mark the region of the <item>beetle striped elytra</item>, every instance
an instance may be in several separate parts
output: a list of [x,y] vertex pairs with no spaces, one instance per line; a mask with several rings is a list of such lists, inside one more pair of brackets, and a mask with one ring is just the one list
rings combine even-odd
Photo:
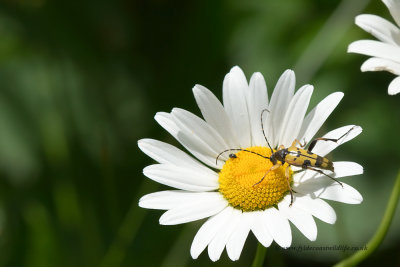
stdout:
[[[290,184],[290,170],[289,166],[293,166],[300,167],[304,170],[311,170],[326,176],[338,183],[343,187],[343,184],[335,178],[322,171],[325,170],[334,172],[334,167],[332,161],[314,153],[312,151],[318,141],[322,141],[337,142],[349,134],[356,126],[354,126],[337,139],[319,137],[313,140],[310,144],[307,149],[303,149],[307,143],[301,144],[296,138],[293,142],[290,147],[286,148],[282,145],[279,146],[275,152],[271,146],[265,134],[263,123],[263,116],[264,112],[269,110],[264,109],[261,114],[261,126],[264,137],[271,152],[270,158],[250,150],[239,148],[227,149],[218,154],[216,158],[216,165],[219,157],[224,153],[230,151],[242,151],[254,154],[269,160],[273,165],[258,182],[252,186],[256,186],[261,183],[269,172],[277,169],[287,163],[288,165],[285,170],[285,174],[288,186],[291,196],[291,201],[289,206],[291,206],[293,202],[293,190]],[[236,154],[231,153],[228,157],[232,159],[237,158]],[[301,148],[297,147],[296,144],[299,144]]]

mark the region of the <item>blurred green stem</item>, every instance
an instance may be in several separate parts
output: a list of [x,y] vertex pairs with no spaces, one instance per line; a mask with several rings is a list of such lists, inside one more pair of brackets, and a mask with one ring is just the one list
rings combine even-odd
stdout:
[[358,264],[364,260],[374,252],[379,246],[382,242],[389,228],[395,213],[399,198],[400,194],[400,171],[399,171],[388,203],[387,207],[380,225],[378,229],[372,239],[368,242],[366,250],[361,250],[354,254],[348,258],[343,260],[334,266],[336,267],[353,266]]
[[265,256],[266,254],[267,248],[265,247],[260,243],[258,243],[257,252],[256,250],[256,255],[253,262],[252,267],[262,267],[265,260]]
[[144,192],[154,191],[156,185],[151,184],[149,185],[144,179],[138,191],[137,197],[135,197],[130,208],[127,213],[118,231],[114,240],[106,252],[104,257],[101,262],[100,267],[116,267],[121,265],[124,259],[127,252],[128,247],[132,242],[148,210],[138,208],[138,199],[146,193]]

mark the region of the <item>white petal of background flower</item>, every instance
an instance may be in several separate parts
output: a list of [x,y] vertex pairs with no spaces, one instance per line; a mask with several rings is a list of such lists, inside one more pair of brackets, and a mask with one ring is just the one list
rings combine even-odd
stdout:
[[290,197],[288,194],[279,204],[278,202],[279,211],[281,211],[310,241],[315,241],[317,236],[317,227],[315,222],[311,214],[306,212],[302,210],[291,207],[289,207],[290,203]]
[[360,40],[352,43],[348,46],[348,52],[353,53],[357,53],[366,55],[376,57],[392,60],[396,62],[400,63],[400,47],[378,41],[372,40]]
[[[268,98],[267,87],[264,79],[261,73],[257,73],[259,72],[253,74],[250,80],[249,87],[249,91],[248,104],[250,123],[251,127],[252,141],[252,146],[266,146],[266,142],[262,131],[261,122],[261,114],[263,110],[268,108]],[[263,119],[263,123],[265,122],[269,112],[264,112]]]
[[400,2],[397,0],[382,0],[382,2],[386,5],[390,12],[393,18],[400,27]]
[[144,175],[153,180],[166,185],[179,189],[191,191],[209,191],[218,189],[219,185],[218,182],[218,174],[211,176],[207,173],[203,173],[198,170],[190,168],[184,167],[179,167],[174,165],[160,164],[156,164],[145,167],[143,171]]
[[193,259],[197,259],[201,252],[205,249],[221,228],[224,228],[226,224],[228,224],[231,217],[232,212],[232,208],[228,206],[228,207],[216,215],[208,219],[200,228],[196,234],[192,243],[190,251],[191,255]]
[[185,223],[205,218],[207,218],[216,214],[223,210],[229,203],[224,199],[222,195],[217,192],[211,192],[215,194],[199,195],[195,201],[187,202],[183,202],[174,208],[170,209],[166,212],[160,217],[160,224],[165,225],[172,225]]
[[400,75],[400,63],[397,63],[391,60],[373,57],[367,60],[361,65],[361,69],[363,72],[370,71],[387,71],[392,73],[396,75]]
[[319,219],[327,223],[334,224],[336,220],[336,214],[333,208],[323,200],[322,199],[314,198],[309,197],[311,196],[305,195],[295,194],[295,199],[292,205],[293,208],[299,209],[309,213]]
[[232,68],[230,72],[226,75],[223,84],[223,99],[224,107],[228,115],[231,120],[237,136],[239,140],[241,147],[249,147],[251,144],[251,139],[250,124],[247,105],[247,101],[249,90],[246,78],[243,72],[238,66]]
[[309,85],[305,85],[298,90],[290,102],[282,121],[281,132],[279,136],[279,145],[283,145],[285,147],[289,147],[292,143],[294,139],[296,139],[301,128],[309,103],[313,90],[313,86]]
[[391,95],[394,95],[400,92],[400,77],[396,77],[389,85],[388,89],[388,93]]
[[355,22],[358,26],[375,37],[381,41],[389,44],[398,45],[400,44],[400,29],[387,20],[375,15],[363,14],[356,17]]
[[235,134],[236,133],[233,129],[230,119],[227,114],[222,104],[213,93],[206,88],[200,85],[196,85],[193,89],[193,93],[195,97],[197,103],[204,118],[206,122],[216,130],[224,139],[229,146],[233,148],[240,147],[239,143]]
[[269,114],[266,125],[265,129],[267,134],[268,139],[272,147],[277,147],[279,139],[279,135],[281,128],[282,122],[282,118],[286,112],[288,106],[293,96],[295,87],[295,73],[291,70],[286,70],[281,76],[278,81],[272,94],[271,99],[269,106]]
[[304,142],[307,143],[311,140],[318,131],[323,124],[339,103],[344,95],[342,92],[336,92],[331,94],[326,97],[319,103],[308,113],[303,122],[302,127],[298,136],[298,140],[303,144]]
[[[331,131],[324,135],[323,138],[337,139],[346,134],[346,136],[345,136],[337,142],[329,141],[319,141],[312,150],[312,152],[318,155],[323,156],[327,155],[329,153],[340,145],[345,143],[351,140],[357,136],[362,132],[362,128],[359,126],[351,125],[347,125],[349,126],[344,126],[337,129]],[[347,134],[346,133],[353,127],[355,128]]]

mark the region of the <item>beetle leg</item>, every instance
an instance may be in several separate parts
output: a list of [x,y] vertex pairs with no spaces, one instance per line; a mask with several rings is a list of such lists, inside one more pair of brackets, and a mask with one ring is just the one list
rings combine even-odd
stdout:
[[291,201],[289,205],[289,207],[291,207],[293,203],[294,198],[293,196],[294,190],[292,190],[290,183],[290,179],[289,181],[290,175],[290,170],[288,165],[285,170],[285,175],[287,180],[288,186],[291,196]]
[[329,175],[318,169],[308,166],[304,168],[307,169],[315,171],[328,177],[341,185],[343,189],[343,185],[340,181],[333,177]]
[[282,164],[278,163],[274,165],[264,174],[264,176],[259,180],[261,181],[259,181],[252,186],[255,186],[259,184],[263,181],[265,177],[269,172],[274,170],[280,167],[281,165]]
[[311,151],[314,147],[316,145],[317,141],[329,141],[336,142],[336,143],[341,139],[346,136],[349,132],[353,130],[356,126],[354,126],[350,129],[344,134],[340,137],[336,139],[326,138],[322,138],[324,137],[314,139],[310,144],[308,148],[308,151]]
[[301,144],[299,140],[297,139],[295,139],[292,144],[292,145],[290,146],[295,147],[296,144],[299,144],[303,149],[306,145],[306,143],[304,139],[304,144]]

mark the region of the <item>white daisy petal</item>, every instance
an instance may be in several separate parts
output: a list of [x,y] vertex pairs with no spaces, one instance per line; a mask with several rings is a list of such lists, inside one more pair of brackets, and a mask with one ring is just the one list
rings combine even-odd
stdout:
[[230,148],[235,148],[240,147],[239,142],[238,142],[230,120],[223,106],[213,93],[206,88],[200,85],[196,85],[193,89],[193,93],[195,97],[197,103],[206,122],[218,132],[224,139]]
[[247,105],[248,91],[249,89],[244,73],[238,66],[232,68],[230,72],[226,75],[223,84],[223,101],[225,109],[229,117],[236,132],[236,135],[239,139],[240,144],[243,148],[251,146],[251,137],[249,116],[248,111]]
[[143,170],[144,175],[153,180],[166,185],[179,189],[191,191],[209,191],[217,189],[219,187],[218,180],[218,174],[212,175],[208,173],[203,173],[198,170],[194,169],[165,164],[156,164],[145,167]]
[[209,125],[203,120],[191,113],[185,110],[177,108],[174,108],[171,113],[177,126],[183,131],[189,135],[201,141],[203,145],[209,147],[210,153],[216,156],[222,151],[229,147],[221,136]]
[[269,231],[269,232],[277,244],[281,246],[282,248],[286,248],[290,247],[292,239],[292,236],[290,226],[288,220],[284,217],[281,214],[276,208],[272,207],[263,212],[263,214],[267,223],[267,227]]
[[208,196],[209,194],[213,194],[216,192],[194,192],[179,190],[169,190],[165,191],[162,191],[148,194],[139,199],[139,206],[143,208],[153,209],[166,210],[171,209],[185,202],[189,202],[194,201],[200,196]]
[[190,156],[176,147],[166,143],[157,140],[151,139],[142,139],[138,141],[138,145],[141,150],[150,157],[160,163],[163,163],[180,166],[189,166],[195,168],[199,168],[209,173],[210,169],[201,164]]
[[279,144],[288,147],[292,144],[293,140],[297,137],[302,125],[309,103],[313,90],[313,86],[305,85],[296,92],[289,105],[283,120],[279,141]]
[[298,140],[303,144],[304,142],[307,143],[311,140],[318,131],[328,117],[340,102],[344,95],[342,92],[336,92],[331,94],[322,100],[313,110],[308,113],[303,122],[302,127],[298,136]]
[[295,207],[289,207],[290,203],[290,197],[288,194],[278,205],[279,209],[310,241],[315,241],[317,236],[317,227],[312,215],[300,209],[296,209]]
[[[171,114],[163,112],[158,112],[155,117],[156,121],[166,130],[173,136],[190,152],[197,158],[209,166],[214,167],[221,168],[222,164],[220,161],[216,167],[215,163],[216,155],[214,150],[211,150],[209,146],[205,146],[203,142],[195,136],[187,134],[180,129],[175,122]],[[225,155],[221,155],[221,160],[226,159]]]
[[362,54],[375,57],[391,60],[400,63],[400,47],[390,44],[384,43],[379,41],[371,40],[361,40],[351,43],[348,47],[348,52]]
[[400,5],[399,1],[395,0],[382,0],[382,2],[386,5],[390,12],[393,18],[396,22],[399,27],[400,25]]
[[383,42],[396,45],[400,44],[400,30],[394,25],[390,22],[380,17],[375,15],[364,14],[356,17],[355,22],[358,26],[378,39]]
[[209,192],[209,194],[199,194],[196,199],[196,200],[188,202],[183,202],[179,205],[169,210],[163,214],[160,218],[160,224],[165,225],[173,225],[185,223],[209,217],[214,215],[218,213],[224,209],[228,204],[228,203],[219,192]]
[[208,252],[209,256],[212,261],[217,261],[220,257],[223,251],[223,250],[234,231],[240,221],[241,216],[240,218],[241,211],[240,211],[236,209],[232,208],[232,211],[230,215],[229,222],[228,224],[223,227],[219,230],[211,241],[208,246]]
[[319,219],[325,222],[330,224],[334,224],[336,220],[336,214],[333,208],[323,200],[316,198],[311,198],[311,197],[307,195],[303,195],[295,194],[295,198],[291,208],[294,208],[299,209],[309,213]]
[[[397,0],[383,0],[397,24],[395,25],[388,21],[380,17],[373,15],[359,15],[356,19],[356,24],[366,31],[370,33],[381,41],[367,40],[362,40],[351,43],[348,48],[348,52],[358,53],[374,57],[366,61],[361,67],[361,71],[388,71],[397,75],[400,75],[400,30],[398,26],[400,25],[400,2]],[[388,91],[389,95],[394,95],[400,92],[400,80],[398,77],[389,84]]]
[[[266,142],[262,131],[261,122],[261,115],[262,111],[268,108],[268,97],[266,84],[262,74],[257,72],[253,74],[250,80],[249,87],[250,90],[248,100],[248,105],[250,121],[252,138],[252,146],[265,146]],[[268,116],[268,112],[264,112],[263,119],[265,123],[266,116]]]
[[227,254],[232,261],[234,261],[238,260],[242,251],[243,247],[248,235],[250,230],[250,226],[252,223],[253,216],[248,215],[252,213],[241,213],[239,214],[240,220],[229,239],[226,245]]
[[[340,178],[342,177],[358,175],[363,173],[363,167],[359,164],[354,162],[342,161],[333,162],[333,166],[335,171],[333,173],[327,170],[323,170],[324,173],[333,177],[334,178]],[[312,183],[317,182],[319,178],[327,176],[317,172],[313,170],[305,170],[298,173],[293,176],[293,180],[296,185],[301,184]]]
[[388,91],[389,95],[394,95],[400,92],[400,77],[396,77],[390,84],[388,88]]
[[232,208],[229,206],[222,211],[216,215],[208,219],[201,227],[195,236],[191,246],[190,252],[193,259],[197,259],[200,254],[204,250],[221,228],[224,228],[226,224],[228,224],[231,217],[232,212]]
[[269,141],[273,147],[278,146],[279,136],[278,136],[281,130],[282,122],[282,117],[286,112],[286,110],[293,96],[295,87],[295,73],[291,70],[286,70],[281,76],[278,81],[272,94],[269,106],[269,113],[266,130]]
[[362,196],[357,190],[345,183],[340,184],[332,180],[327,177],[324,177],[319,179],[318,183],[310,183],[304,184],[299,187],[296,187],[296,192],[303,193],[307,192],[310,193],[312,192],[312,195],[319,198],[331,200],[349,204],[360,204],[363,200]]
[[251,230],[261,244],[265,247],[269,247],[272,243],[273,239],[267,227],[268,221],[267,223],[266,218],[261,211],[256,211],[251,213],[254,217],[252,221]]
[[400,75],[400,64],[388,59],[385,59],[373,57],[364,62],[361,67],[361,71],[365,72],[368,71],[387,71],[392,73],[396,75]]
[[324,141],[322,140],[317,142],[315,146],[312,150],[312,152],[318,155],[323,156],[327,155],[329,153],[340,145],[345,143],[351,140],[357,136],[362,132],[362,128],[359,126],[351,125],[347,125],[349,126],[344,126],[331,131],[324,135],[323,138],[333,139],[337,139],[342,138],[336,142],[330,141]]

